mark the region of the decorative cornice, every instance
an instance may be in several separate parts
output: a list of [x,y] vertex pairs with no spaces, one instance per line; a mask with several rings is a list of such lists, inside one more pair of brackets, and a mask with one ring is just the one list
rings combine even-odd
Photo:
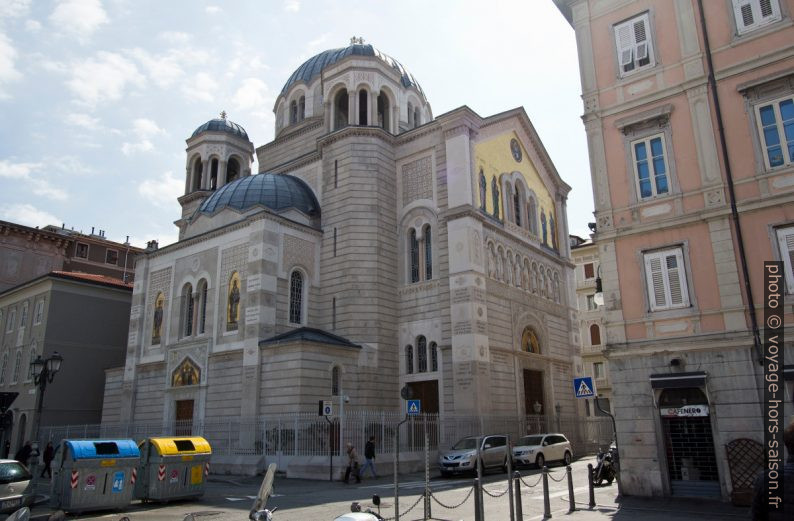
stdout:
[[393,146],[396,142],[396,136],[379,127],[371,126],[348,126],[318,138],[317,142],[318,150],[337,141],[348,137],[355,136],[377,137]]
[[324,126],[324,115],[308,117],[299,124],[290,125],[283,127],[274,140],[261,146],[256,149],[257,153],[285,143],[295,138],[306,134],[320,127]]

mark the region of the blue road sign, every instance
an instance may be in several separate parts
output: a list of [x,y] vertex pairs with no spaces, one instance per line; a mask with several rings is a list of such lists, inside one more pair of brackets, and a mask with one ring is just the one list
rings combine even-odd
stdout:
[[575,378],[573,381],[573,385],[576,398],[587,398],[596,396],[596,389],[592,377],[583,377],[579,378]]
[[407,400],[407,414],[412,415],[417,415],[421,413],[421,400]]

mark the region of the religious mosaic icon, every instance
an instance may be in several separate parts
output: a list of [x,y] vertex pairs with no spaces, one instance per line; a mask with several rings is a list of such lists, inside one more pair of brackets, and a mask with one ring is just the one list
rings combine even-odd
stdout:
[[151,340],[152,345],[160,344],[163,315],[164,296],[162,293],[158,293],[155,302],[155,306],[153,316],[152,341]]
[[181,364],[172,372],[172,386],[176,387],[192,385],[197,385],[200,381],[200,370],[196,364],[192,362],[189,358],[185,358]]
[[522,151],[517,139],[513,138],[510,143],[510,147],[512,155],[516,162],[521,162],[522,158]]
[[227,301],[227,331],[237,330],[238,326],[239,313],[240,291],[240,278],[238,273],[234,272],[231,277]]

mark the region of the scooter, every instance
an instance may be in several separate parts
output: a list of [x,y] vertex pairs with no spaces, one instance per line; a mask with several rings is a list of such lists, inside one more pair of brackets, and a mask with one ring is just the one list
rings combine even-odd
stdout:
[[[337,517],[334,521],[386,521],[379,513],[368,508],[362,512],[361,505],[357,502],[353,502],[351,505],[351,513]],[[374,505],[379,506],[380,504],[380,497],[377,495],[373,495],[372,501]]]
[[597,455],[597,464],[593,474],[593,484],[597,486],[601,486],[605,479],[610,486],[616,476],[616,472],[614,462],[617,456],[615,447],[611,446],[608,451],[600,450]]

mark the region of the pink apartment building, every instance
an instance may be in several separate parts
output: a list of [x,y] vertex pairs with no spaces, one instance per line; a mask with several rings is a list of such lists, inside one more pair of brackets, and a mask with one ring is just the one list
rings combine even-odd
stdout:
[[[609,363],[625,493],[637,495],[696,495],[726,498],[739,495],[761,464],[762,421],[763,399],[761,352],[764,283],[763,261],[783,261],[787,285],[785,324],[786,419],[792,416],[794,316],[794,83],[794,0],[553,0],[575,30],[579,52],[585,127],[588,139],[605,310],[605,352]],[[737,465],[736,447],[749,449],[750,458]],[[737,469],[751,470],[740,477]]]

